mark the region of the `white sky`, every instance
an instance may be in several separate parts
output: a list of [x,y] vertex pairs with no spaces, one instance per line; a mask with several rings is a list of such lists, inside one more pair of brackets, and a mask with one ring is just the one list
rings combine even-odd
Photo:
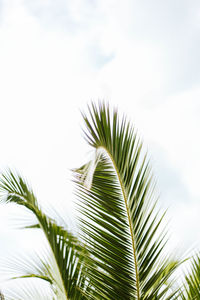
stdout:
[[[80,166],[90,150],[83,140],[81,130],[82,123],[80,111],[86,109],[86,104],[93,100],[104,99],[116,106],[130,118],[143,138],[152,158],[152,162],[157,180],[161,206],[169,209],[168,216],[170,220],[171,248],[177,247],[183,251],[195,245],[200,246],[200,224],[199,220],[200,202],[200,181],[199,177],[200,163],[200,143],[199,139],[200,121],[200,2],[196,0],[125,0],[121,1],[113,0],[56,0],[0,0],[0,130],[1,134],[0,151],[0,169],[4,170],[8,166],[18,170],[29,180],[40,201],[51,202],[55,207],[60,203],[65,203],[66,215],[70,218],[69,225],[73,222],[72,210],[73,192],[72,185],[69,179],[69,169]],[[21,246],[32,247],[36,238],[28,238],[29,234],[17,233],[10,230],[11,222],[7,220],[13,217],[17,212],[2,206],[0,213],[0,255]]]

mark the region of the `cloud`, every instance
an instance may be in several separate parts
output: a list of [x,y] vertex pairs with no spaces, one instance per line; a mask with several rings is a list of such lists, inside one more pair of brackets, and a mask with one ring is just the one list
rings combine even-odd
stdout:
[[163,63],[163,70],[166,75],[166,88],[170,93],[176,91],[191,88],[193,84],[198,84],[200,78],[198,54],[200,45],[199,36],[199,16],[200,6],[199,1],[193,1],[192,4],[187,1],[168,1],[164,3],[157,0],[149,2],[143,2],[135,1],[135,8],[134,35],[139,39],[153,41],[162,47]]
[[158,143],[154,143],[150,142],[149,145],[154,174],[157,182],[156,193],[160,195],[159,200],[160,205],[163,210],[166,208],[167,212],[165,220],[169,221],[168,227],[169,233],[169,251],[172,252],[177,248],[181,255],[182,254],[190,249],[200,247],[199,234],[200,226],[198,220],[198,213],[200,206],[200,198],[194,196],[191,186],[185,181],[184,174],[180,169],[175,167],[175,164],[171,161],[166,147],[164,148],[158,146]]
[[[166,92],[170,93],[190,88],[199,82],[200,76],[200,69],[198,57],[198,50],[200,46],[199,38],[199,18],[200,6],[199,1],[195,0],[191,5],[186,1],[168,1],[164,3],[156,0],[150,2],[128,1],[124,1],[122,6],[121,1],[81,1],[77,0],[72,2],[62,0],[56,1],[41,1],[30,1],[26,2],[26,6],[31,14],[38,19],[41,25],[48,30],[57,30],[67,34],[71,33],[76,36],[84,35],[85,39],[88,43],[87,47],[90,48],[91,44],[96,44],[97,53],[107,51],[109,55],[116,52],[121,49],[122,45],[126,42],[126,47],[134,48],[134,46],[143,43],[148,49],[150,44],[154,49],[158,61],[155,65],[160,64],[161,79],[163,75],[165,79],[165,88]],[[91,54],[91,64],[95,63]],[[93,49],[88,49],[90,54]],[[151,61],[151,55],[148,60]],[[99,66],[97,62],[96,66]]]
[[[146,94],[156,94],[159,100],[151,100],[154,102],[160,102],[164,95],[189,89],[198,84],[200,77],[200,69],[198,56],[200,45],[199,38],[199,14],[200,8],[199,1],[193,1],[193,6],[186,1],[169,1],[165,3],[155,0],[148,3],[126,0],[122,6],[120,1],[77,1],[70,2],[59,0],[56,6],[54,1],[42,1],[27,1],[26,4],[29,14],[33,16],[39,23],[42,28],[50,32],[57,32],[62,35],[70,36],[77,40],[77,44],[84,44],[84,50],[82,54],[83,58],[87,61],[91,68],[97,71],[105,65],[109,64],[111,69],[115,67],[117,59],[120,67],[124,65],[123,69],[127,76],[132,76],[132,89],[139,89],[139,94],[143,94],[144,88],[142,87],[138,88],[138,72],[141,72],[144,77],[143,84],[146,90]],[[99,84],[109,90],[107,82]],[[110,78],[116,76],[116,73],[109,74]],[[152,89],[146,87],[146,84],[152,85]],[[130,62],[130,67],[126,69],[124,68]],[[124,78],[120,78],[123,87],[123,82]],[[153,78],[157,85],[151,82]],[[150,70],[148,65],[152,63]],[[110,60],[114,63],[110,65]],[[127,58],[129,62],[125,62]],[[127,90],[129,86],[125,86]]]
[[104,16],[101,13],[101,8],[97,1],[92,1],[86,0],[82,1],[78,0],[74,0],[73,2],[62,0],[58,0],[55,4],[55,1],[51,0],[47,1],[43,0],[36,0],[35,2],[27,1],[25,5],[28,10],[30,14],[37,18],[44,27],[48,30],[55,30],[74,35],[78,34],[87,30],[92,31],[93,26],[95,27],[99,24],[100,20]]

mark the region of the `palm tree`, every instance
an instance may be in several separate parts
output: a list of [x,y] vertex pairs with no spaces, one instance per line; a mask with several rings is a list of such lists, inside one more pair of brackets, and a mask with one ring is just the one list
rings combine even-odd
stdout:
[[[47,294],[47,299],[80,299],[141,300],[178,299],[181,295],[178,289],[173,289],[173,274],[180,263],[165,253],[166,233],[163,227],[164,214],[160,214],[157,208],[157,200],[154,196],[155,185],[148,159],[141,142],[132,125],[123,117],[121,121],[116,110],[112,111],[104,104],[92,104],[87,115],[83,113],[83,117],[86,127],[85,132],[85,138],[93,150],[93,156],[91,160],[80,168],[73,170],[78,206],[81,233],[78,238],[43,212],[31,188],[21,176],[10,171],[2,174],[0,182],[1,198],[3,202],[12,202],[24,207],[33,213],[37,220],[30,228],[41,229],[48,244],[48,249],[45,258],[37,255],[37,259],[22,260],[10,266],[10,271],[16,273],[13,278],[36,278],[48,283],[51,293]],[[45,299],[43,294],[44,290],[37,291],[39,296],[35,297],[32,288],[26,292],[30,299]],[[25,299],[18,290],[14,297],[9,294],[7,299]]]

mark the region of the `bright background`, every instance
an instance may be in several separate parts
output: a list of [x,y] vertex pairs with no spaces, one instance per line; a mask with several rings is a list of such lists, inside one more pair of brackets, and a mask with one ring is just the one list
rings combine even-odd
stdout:
[[[199,217],[200,207],[200,142],[199,138],[200,122],[200,4],[199,0],[78,0],[0,0],[0,169],[4,170],[8,167],[15,168],[28,179],[40,201],[50,203],[62,211],[68,219],[69,226],[74,226],[73,187],[70,181],[70,169],[78,166],[85,161],[90,150],[84,141],[81,130],[82,124],[80,110],[86,110],[87,104],[92,100],[104,99],[124,113],[135,125],[143,139],[152,159],[152,163],[157,183],[157,191],[160,195],[160,205],[164,208],[168,208],[167,220],[171,220],[169,226],[171,237],[169,247],[183,252],[196,246],[200,246],[200,221]],[[37,237],[32,233],[15,232],[14,226],[21,218],[19,211],[2,205],[0,209],[0,256],[24,247],[30,249],[37,244]]]

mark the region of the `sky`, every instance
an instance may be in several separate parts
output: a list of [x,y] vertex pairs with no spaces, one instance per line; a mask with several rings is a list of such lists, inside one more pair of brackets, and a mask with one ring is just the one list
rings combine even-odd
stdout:
[[[80,111],[85,111],[91,101],[106,100],[113,106],[118,107],[121,114],[125,113],[135,126],[149,152],[157,183],[157,191],[160,196],[160,206],[168,209],[167,217],[170,222],[169,228],[170,236],[170,250],[175,248],[183,252],[194,247],[200,247],[200,224],[199,220],[200,202],[199,176],[200,164],[200,143],[199,139],[200,121],[200,2],[196,0],[122,0],[56,0],[0,0],[0,130],[1,134],[0,151],[0,171],[10,167],[16,169],[30,182],[39,200],[43,203],[50,203],[67,216],[69,227],[74,225],[73,187],[70,178],[70,169],[82,165],[90,154],[90,150],[84,140],[81,129],[83,125]],[[31,249],[38,239],[25,232],[15,232],[13,223],[19,223],[22,218],[21,212],[3,205],[0,211],[0,256],[4,258],[5,254],[21,247]]]

